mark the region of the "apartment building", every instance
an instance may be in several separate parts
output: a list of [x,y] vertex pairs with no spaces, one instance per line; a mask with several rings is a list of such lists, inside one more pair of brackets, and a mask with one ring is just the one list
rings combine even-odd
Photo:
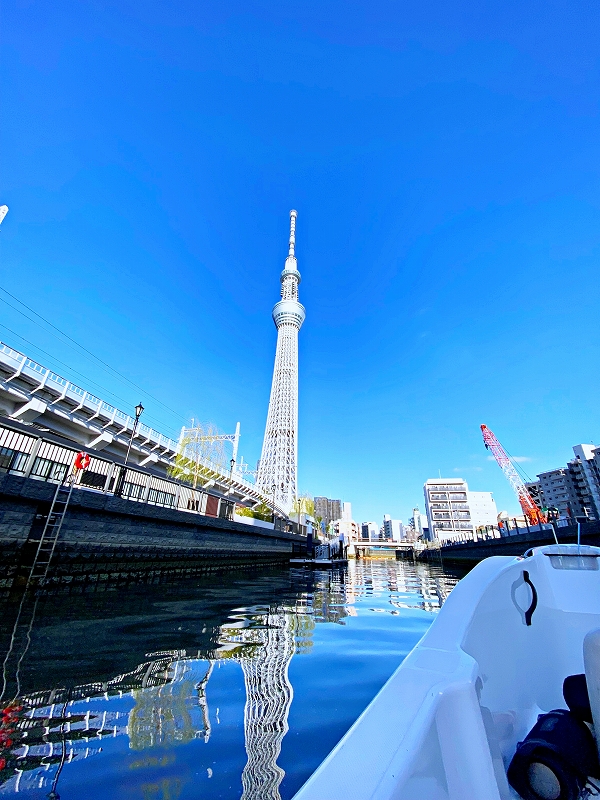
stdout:
[[473,538],[474,529],[468,501],[468,486],[467,482],[459,478],[428,479],[424,485],[425,507],[429,525],[429,535],[432,540],[447,541]]
[[475,530],[480,527],[488,527],[497,525],[498,512],[495,501],[491,492],[478,492],[469,490],[467,493],[469,509],[471,516],[471,521]]
[[314,498],[315,508],[315,517],[318,518],[320,517],[325,525],[328,526],[330,522],[341,519],[342,517],[342,502],[339,500],[335,500],[320,496]]
[[384,538],[393,541],[402,541],[405,537],[405,529],[402,520],[392,519],[390,515],[384,515],[382,530]]

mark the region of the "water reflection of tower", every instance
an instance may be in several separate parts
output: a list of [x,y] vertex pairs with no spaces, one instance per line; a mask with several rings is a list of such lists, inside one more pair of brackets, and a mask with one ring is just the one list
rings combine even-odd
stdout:
[[243,794],[241,800],[280,800],[279,787],[285,772],[277,765],[283,739],[288,730],[288,716],[293,696],[293,690],[288,677],[288,667],[295,648],[294,615],[278,610],[267,615],[262,633],[262,647],[249,658],[242,656],[240,660],[244,676],[246,692],[246,702],[244,712],[244,726],[246,750],[248,759],[242,775]]

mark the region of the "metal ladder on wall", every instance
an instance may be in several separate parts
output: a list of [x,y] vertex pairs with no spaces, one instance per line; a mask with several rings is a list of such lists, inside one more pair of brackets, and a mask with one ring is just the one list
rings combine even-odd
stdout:
[[[57,485],[53,498],[48,516],[43,527],[27,580],[26,589],[34,582],[43,585],[53,556],[63,523],[71,498],[77,474],[73,471],[64,481]],[[36,544],[36,540],[33,540],[32,544]]]
[[14,623],[9,647],[2,663],[2,682],[0,686],[0,703],[8,691],[14,690],[15,699],[20,693],[20,667],[31,641],[31,633],[36,613],[39,595],[32,595],[27,591],[36,581],[39,587],[44,585],[76,480],[77,474],[74,470],[65,480],[57,485],[51,504],[49,512],[38,539],[30,539],[31,544],[36,545],[35,554],[28,572],[27,577]]

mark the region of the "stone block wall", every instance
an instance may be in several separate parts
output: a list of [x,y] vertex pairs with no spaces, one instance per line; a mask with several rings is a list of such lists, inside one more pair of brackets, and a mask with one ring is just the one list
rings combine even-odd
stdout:
[[[75,489],[58,540],[55,560],[75,564],[89,556],[92,561],[119,562],[120,553],[127,553],[128,563],[151,564],[155,568],[158,562],[171,562],[173,558],[219,564],[264,563],[287,560],[292,554],[305,551],[306,539],[294,533],[262,528],[224,519],[208,517],[188,512],[141,503],[95,492]],[[4,475],[0,477],[0,546],[7,562],[10,554],[34,552],[36,545],[26,543],[32,529],[39,531],[48,513],[56,485],[16,476]],[[23,561],[33,558],[30,553]]]

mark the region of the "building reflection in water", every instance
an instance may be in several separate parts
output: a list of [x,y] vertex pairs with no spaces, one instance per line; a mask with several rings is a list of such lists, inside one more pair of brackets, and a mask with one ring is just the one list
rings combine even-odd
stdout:
[[183,658],[173,661],[165,672],[163,684],[151,688],[143,687],[132,691],[136,704],[129,714],[128,731],[130,747],[135,750],[142,750],[155,747],[168,747],[189,742],[199,737],[208,742],[211,731],[210,718],[206,695],[206,687],[214,666],[214,662],[210,662],[207,669],[206,661]]
[[368,560],[350,561],[348,567],[345,599],[349,615],[353,615],[352,606],[362,599],[375,596],[386,596],[392,606],[399,609],[406,608],[418,608],[428,611],[438,611],[459,578],[427,564],[416,564],[412,561]]
[[[7,708],[14,709],[13,719],[6,724],[6,705],[3,712],[0,733],[0,746],[5,745],[0,758],[0,793],[20,792],[53,787],[57,772],[75,759],[79,761],[101,753],[104,738],[128,735],[130,748],[137,750],[183,743],[199,737],[208,742],[210,723],[205,690],[213,665],[203,660],[187,659],[184,651],[167,651],[149,655],[150,660],[139,665],[135,670],[115,677],[108,682],[84,684],[68,690],[60,688],[26,695],[10,703]],[[130,698],[136,702],[131,711],[110,709],[114,701]]]
[[[240,663],[245,685],[244,732],[247,760],[241,776],[243,800],[280,800],[279,786],[285,774],[278,763],[294,692],[287,673],[292,655],[310,652],[314,626],[324,622],[341,622],[347,615],[355,615],[358,602],[369,598],[386,597],[386,608],[372,609],[398,614],[402,608],[438,609],[458,580],[428,567],[407,562],[351,562],[347,570],[317,572],[310,570],[290,570],[293,591],[276,603],[233,609],[227,621],[216,629],[217,646],[210,651],[192,653],[178,649],[152,653],[133,670],[104,683],[94,682],[67,689],[56,688],[23,696],[5,705],[0,726],[0,794],[55,788],[62,770],[75,760],[79,761],[100,753],[104,738],[127,735],[132,751],[164,750],[194,740],[209,741],[212,731],[206,690],[216,661],[225,660]],[[169,784],[166,796],[159,785],[141,787],[149,797],[177,796],[180,790]]]

